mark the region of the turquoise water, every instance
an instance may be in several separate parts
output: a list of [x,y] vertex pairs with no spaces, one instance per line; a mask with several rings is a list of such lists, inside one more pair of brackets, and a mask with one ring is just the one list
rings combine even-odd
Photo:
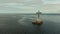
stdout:
[[40,19],[43,20],[43,24],[39,26],[37,25],[33,25],[32,22],[36,20],[36,15],[31,15],[25,14],[27,15],[22,14],[24,15],[20,14],[0,14],[0,34],[60,34],[60,15],[42,15],[41,14]]

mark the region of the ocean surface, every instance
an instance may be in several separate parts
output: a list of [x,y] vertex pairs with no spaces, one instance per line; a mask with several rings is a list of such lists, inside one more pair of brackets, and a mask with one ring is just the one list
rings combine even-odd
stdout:
[[43,24],[41,25],[33,25],[32,22],[36,20],[37,16],[35,15],[31,15],[33,14],[29,15],[31,14],[0,14],[0,34],[60,34],[60,15],[42,15],[41,14],[40,19],[43,20]]

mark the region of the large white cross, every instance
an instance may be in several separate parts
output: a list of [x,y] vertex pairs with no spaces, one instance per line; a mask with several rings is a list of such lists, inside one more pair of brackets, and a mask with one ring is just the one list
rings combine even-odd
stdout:
[[37,18],[39,19],[41,13],[38,9],[38,12],[36,14],[39,16]]

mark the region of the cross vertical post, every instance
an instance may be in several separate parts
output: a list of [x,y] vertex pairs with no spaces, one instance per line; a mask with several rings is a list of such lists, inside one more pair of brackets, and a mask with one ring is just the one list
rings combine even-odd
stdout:
[[37,15],[38,20],[39,19],[41,12],[40,13],[38,9],[38,12],[36,13]]

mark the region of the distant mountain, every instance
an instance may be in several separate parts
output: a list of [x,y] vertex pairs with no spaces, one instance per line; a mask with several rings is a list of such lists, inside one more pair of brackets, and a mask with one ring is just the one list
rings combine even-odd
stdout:
[[[20,14],[25,15],[23,14],[28,15],[36,15],[36,13],[0,13],[1,14]],[[40,15],[60,15],[60,13],[43,13]]]

